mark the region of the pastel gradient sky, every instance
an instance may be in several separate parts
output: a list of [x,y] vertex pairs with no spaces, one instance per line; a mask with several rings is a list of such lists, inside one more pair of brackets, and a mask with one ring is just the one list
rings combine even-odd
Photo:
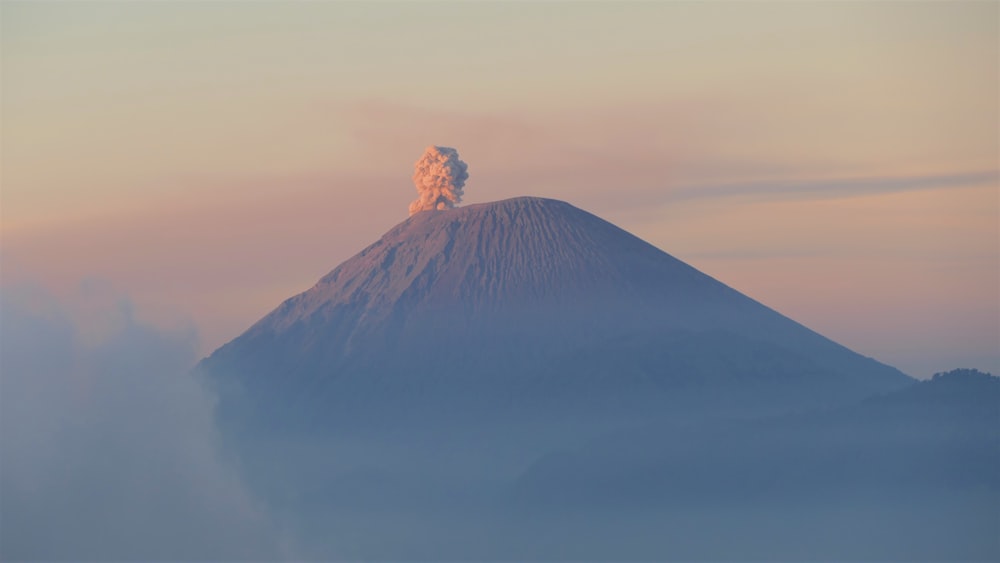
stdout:
[[35,283],[59,293],[95,277],[131,294],[141,316],[162,324],[194,322],[206,354],[407,217],[413,164],[429,143],[456,147],[469,165],[466,204],[529,194],[563,199],[612,221],[692,265],[848,347],[921,377],[963,365],[1000,373],[1000,255],[998,159],[1000,4],[994,2],[115,2],[3,2],[0,6],[2,85],[2,286]]

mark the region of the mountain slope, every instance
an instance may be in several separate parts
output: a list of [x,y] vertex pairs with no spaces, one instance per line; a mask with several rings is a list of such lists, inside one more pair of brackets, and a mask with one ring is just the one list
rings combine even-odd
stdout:
[[849,401],[906,384],[910,379],[894,369],[858,355],[741,294],[602,219],[560,201],[525,197],[449,210],[417,213],[321,279],[313,288],[290,299],[201,363],[217,384],[239,390],[245,412],[274,412],[278,420],[309,419],[309,424],[341,417],[358,425],[365,417],[385,421],[388,416],[426,412],[457,417],[504,418],[504,412],[621,412],[661,408],[685,393],[704,402],[753,410],[761,401],[786,408]]

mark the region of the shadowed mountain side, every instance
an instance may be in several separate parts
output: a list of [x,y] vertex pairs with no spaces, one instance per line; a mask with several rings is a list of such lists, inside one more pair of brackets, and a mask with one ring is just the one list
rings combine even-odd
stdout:
[[[855,560],[916,561],[995,560],[1000,553],[995,531],[1000,522],[996,507],[1000,501],[1000,380],[980,374],[953,373],[847,407],[822,412],[743,420],[655,424],[616,432],[541,457],[518,477],[507,479],[476,472],[449,473],[451,444],[420,443],[412,452],[370,461],[350,471],[319,471],[314,487],[284,500],[318,557],[379,560],[731,560],[804,561]],[[437,472],[412,461],[422,452],[441,456]],[[343,447],[338,455],[354,456],[360,451],[356,444]]]
[[[828,411],[749,420],[718,421],[686,426],[653,425],[618,432],[596,439],[577,451],[554,454],[536,463],[522,479],[523,485],[543,496],[556,496],[575,489],[571,496],[579,501],[615,498],[615,502],[660,503],[650,491],[667,489],[674,503],[689,497],[703,503],[708,496],[734,500],[744,495],[772,496],[774,490],[794,494],[821,491],[838,495],[836,489],[814,487],[817,481],[855,487],[854,480],[877,485],[882,494],[896,487],[907,488],[926,482],[971,487],[1000,486],[1000,377],[955,372],[853,405]],[[637,468],[652,481],[638,479]],[[662,487],[647,487],[654,480]],[[712,478],[726,474],[730,479]]]
[[910,379],[894,369],[855,354],[750,299],[611,224],[563,202],[536,198],[518,198],[452,210],[419,212],[320,280],[313,288],[286,301],[239,337],[215,352],[200,365],[224,392],[220,412],[252,426],[255,419],[268,428],[307,428],[321,432],[370,425],[450,424],[456,420],[503,421],[511,416],[627,417],[699,402],[678,399],[686,393],[710,406],[720,400],[754,411],[799,409],[814,405],[838,404],[905,385]]
[[[742,558],[943,560],[950,559],[994,560],[1000,553],[995,533],[1000,521],[1000,379],[970,370],[958,370],[849,407],[824,412],[745,421],[720,422],[682,427],[657,425],[605,435],[579,450],[546,455],[519,479],[513,498],[524,518],[556,519],[560,513],[592,514],[576,533],[600,527],[601,519],[626,514],[673,520],[688,511],[731,539],[730,545],[714,547],[706,535],[662,541],[659,554],[670,552],[671,545],[710,558],[726,558],[743,548]],[[652,541],[641,532],[632,538],[638,545]]]

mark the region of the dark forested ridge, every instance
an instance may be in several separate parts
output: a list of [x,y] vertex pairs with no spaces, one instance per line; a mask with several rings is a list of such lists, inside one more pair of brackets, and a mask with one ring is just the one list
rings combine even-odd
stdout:
[[[819,559],[994,560],[1000,553],[1000,464],[1000,378],[973,370],[955,370],[858,404],[828,411],[749,420],[732,420],[686,426],[648,426],[607,435],[579,449],[543,457],[518,480],[516,498],[521,509],[555,518],[569,510],[577,514],[616,515],[680,523],[679,538],[669,534],[659,543],[637,523],[634,536],[635,556],[656,558],[664,554],[682,554],[682,558]],[[688,530],[691,521],[713,526],[711,535],[702,528]],[[599,524],[601,517],[586,520],[578,532]]]

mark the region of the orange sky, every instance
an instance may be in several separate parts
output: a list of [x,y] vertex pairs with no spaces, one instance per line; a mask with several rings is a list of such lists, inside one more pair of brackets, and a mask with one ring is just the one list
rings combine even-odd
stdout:
[[140,314],[161,323],[196,323],[206,354],[402,220],[413,197],[412,165],[429,143],[457,147],[470,168],[466,203],[530,194],[564,199],[612,221],[719,279],[843,344],[921,377],[962,365],[1000,372],[1000,237],[998,229],[998,68],[1000,5],[987,2],[911,3],[416,3],[3,3],[0,7],[2,146],[2,284],[38,283],[65,291],[90,277],[107,280],[133,297]]

